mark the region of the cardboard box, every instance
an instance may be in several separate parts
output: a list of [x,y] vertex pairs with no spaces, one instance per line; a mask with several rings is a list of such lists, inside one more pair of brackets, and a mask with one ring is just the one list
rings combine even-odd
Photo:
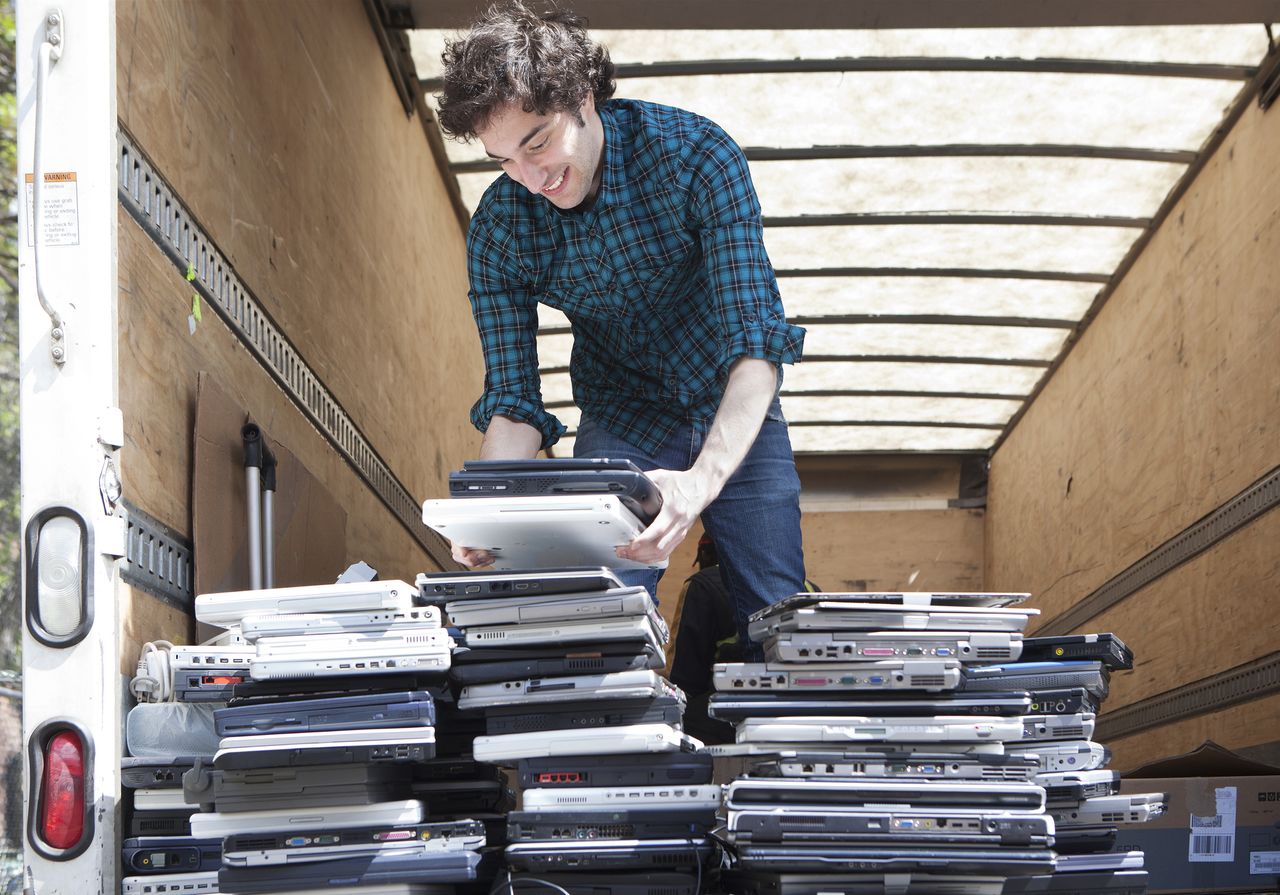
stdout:
[[1118,850],[1139,849],[1144,851],[1151,893],[1280,892],[1280,768],[1247,760],[1209,741],[1191,753],[1150,763],[1124,776],[1121,793],[1166,792],[1167,813],[1147,823],[1119,825]]

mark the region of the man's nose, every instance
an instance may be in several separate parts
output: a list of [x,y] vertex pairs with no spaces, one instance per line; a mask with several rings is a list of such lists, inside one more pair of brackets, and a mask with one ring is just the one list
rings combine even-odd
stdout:
[[518,162],[521,183],[531,192],[537,194],[545,187],[547,178],[544,170],[538,165],[525,162]]

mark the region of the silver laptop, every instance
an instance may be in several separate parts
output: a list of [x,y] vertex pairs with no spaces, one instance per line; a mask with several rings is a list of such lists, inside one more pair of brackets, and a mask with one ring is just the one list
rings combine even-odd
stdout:
[[697,751],[702,748],[701,742],[666,724],[642,724],[590,729],[558,730],[475,736],[473,744],[473,754],[476,761],[507,762],[521,759],[595,755],[616,755],[620,757],[644,753]]
[[1022,720],[983,716],[945,716],[929,718],[905,717],[896,718],[808,717],[793,716],[779,719],[748,719],[737,725],[737,741],[741,743],[811,743],[832,744],[861,743],[951,743],[1020,741],[1022,734]]
[[1015,661],[1022,653],[1022,634],[1006,632],[985,632],[835,631],[825,632],[798,631],[779,633],[764,644],[766,661],[797,662],[847,661],[914,658],[935,658],[956,659],[963,663]]
[[1056,740],[1091,740],[1095,729],[1096,717],[1095,713],[1078,713],[1059,715],[1028,715],[1022,717],[1023,727],[1023,740],[1027,742],[1036,742]]
[[656,626],[650,615],[603,619],[585,619],[577,621],[529,623],[522,624],[468,627],[464,633],[465,646],[476,648],[488,646],[552,646],[625,640],[644,640],[656,649],[664,648],[668,640],[666,628]]
[[745,663],[717,663],[713,668],[713,685],[717,691],[764,691],[808,692],[868,690],[915,690],[938,691],[955,689],[961,681],[960,665],[956,660],[933,659],[905,659],[829,664]]
[[352,612],[317,613],[258,613],[245,616],[241,622],[241,631],[246,640],[252,642],[262,637],[291,637],[320,634],[378,633],[409,627],[439,628],[442,624],[441,608],[434,606],[424,606],[403,610],[372,610]]
[[1044,788],[1032,783],[1004,782],[957,782],[941,780],[816,780],[748,777],[735,780],[726,789],[725,807],[731,811],[787,806],[799,810],[834,813],[892,806],[912,810],[932,810],[940,808],[955,812],[1043,814],[1045,810]]
[[427,650],[450,649],[454,644],[447,630],[437,626],[403,625],[376,631],[325,633],[316,633],[297,636],[280,636],[262,637],[256,642],[257,658],[271,658],[310,654],[324,654],[357,649],[374,649]]
[[[768,758],[788,758],[802,751],[808,757],[819,758],[825,753],[830,755],[830,760],[840,760],[849,750],[835,745],[827,746],[791,743],[736,743],[703,746],[703,750],[715,757],[750,757],[762,760]],[[870,743],[857,745],[859,751],[892,753],[897,756],[935,755],[939,750],[938,743],[897,743],[880,747]],[[961,756],[1001,756],[1006,754],[1006,743],[998,742],[954,743],[947,746],[946,751]]]
[[640,699],[658,696],[677,696],[683,703],[685,694],[653,670],[633,670],[613,673],[540,678],[524,680],[469,685],[462,688],[457,704],[459,709],[464,710],[511,705],[537,705],[607,699]]
[[628,587],[606,591],[567,595],[541,595],[487,599],[475,599],[450,602],[445,606],[450,624],[461,627],[536,622],[553,622],[600,619],[609,617],[646,615],[654,611],[652,599],[644,587]]
[[406,610],[412,607],[417,589],[402,580],[315,585],[204,594],[196,595],[195,614],[199,621],[223,627],[240,624],[244,616],[252,613],[263,614],[338,612],[374,610]]
[[616,548],[630,543],[645,527],[618,498],[611,496],[482,498],[462,500],[438,499],[424,501],[423,522],[453,543],[488,550],[497,569],[533,569],[550,566],[607,566],[611,568],[665,568],[667,563],[639,563],[617,557]]
[[716,811],[721,807],[722,789],[719,784],[688,785],[672,784],[640,787],[565,787],[524,789],[522,796],[523,810],[626,810],[638,808],[699,809]]
[[[224,763],[227,758],[246,755],[265,760],[269,759],[272,753],[291,752],[298,749],[337,750],[378,747],[392,743],[395,747],[428,746],[434,753],[435,727],[401,727],[397,728],[380,728],[241,735],[222,738],[213,759],[217,767],[235,767],[234,763]],[[399,820],[379,821],[370,823],[394,823],[417,822]]]
[[225,813],[213,812],[193,814],[191,818],[192,836],[200,839],[223,838],[237,833],[260,832],[277,832],[291,830],[312,830],[326,827],[335,828],[355,828],[369,826],[417,824],[423,820],[424,810],[423,803],[414,799],[361,805],[331,806],[302,809],[286,808]]
[[748,629],[751,639],[761,643],[779,632],[852,630],[869,631],[893,630],[928,631],[1003,631],[1018,633],[1024,631],[1030,618],[1039,614],[1039,610],[1027,608],[995,608],[960,606],[912,608],[890,603],[869,603],[824,601],[806,607],[765,615],[750,623]]

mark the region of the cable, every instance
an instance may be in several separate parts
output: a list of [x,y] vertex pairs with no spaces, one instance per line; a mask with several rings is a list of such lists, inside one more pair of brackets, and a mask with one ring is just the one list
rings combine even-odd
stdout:
[[130,692],[139,702],[167,702],[174,701],[173,676],[170,653],[174,645],[168,641],[161,640],[144,643],[136,668],[136,673],[129,685]]
[[[567,890],[554,883],[532,877],[523,877],[517,882],[524,883],[530,883],[552,889],[561,895],[572,895]],[[498,886],[490,891],[489,895],[499,895],[503,890],[510,889],[512,895],[515,895],[515,881],[508,869],[507,876],[507,881]]]

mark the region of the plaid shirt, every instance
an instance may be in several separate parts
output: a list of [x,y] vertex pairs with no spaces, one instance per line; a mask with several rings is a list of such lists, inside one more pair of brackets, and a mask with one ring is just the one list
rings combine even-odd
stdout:
[[764,249],[760,207],[742,151],[722,129],[704,118],[682,110],[639,101],[612,100],[598,107],[604,130],[604,167],[598,195],[586,210],[563,211],[503,175],[487,190],[472,218],[468,236],[469,294],[486,364],[485,391],[470,411],[473,424],[483,432],[496,413],[540,429],[544,447],[554,444],[566,428],[543,407],[535,341],[538,301],[563,311],[572,323],[573,341],[570,368],[575,404],[611,433],[652,454],[679,425],[688,424],[706,434],[722,397],[731,361],[746,356],[783,364],[798,361],[805,331],[786,322],[774,272]]

